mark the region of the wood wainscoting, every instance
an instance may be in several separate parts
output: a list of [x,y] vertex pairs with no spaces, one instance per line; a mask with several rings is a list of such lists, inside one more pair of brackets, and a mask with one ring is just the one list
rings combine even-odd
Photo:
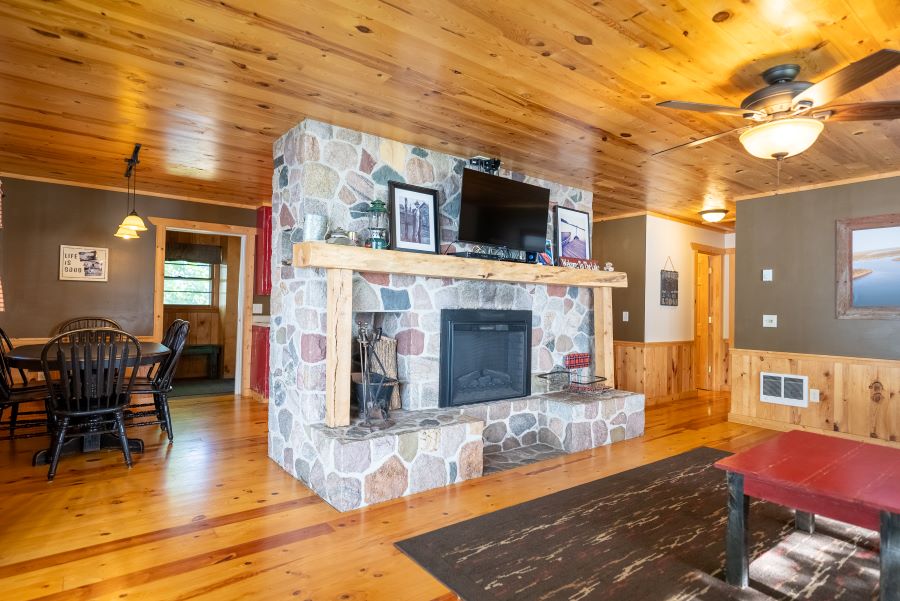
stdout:
[[[732,348],[732,393],[730,421],[783,430],[802,428],[841,436],[896,443],[900,438],[900,361],[748,350]],[[767,371],[808,376],[810,389],[819,389],[820,400],[804,409],[760,402],[760,371]]]

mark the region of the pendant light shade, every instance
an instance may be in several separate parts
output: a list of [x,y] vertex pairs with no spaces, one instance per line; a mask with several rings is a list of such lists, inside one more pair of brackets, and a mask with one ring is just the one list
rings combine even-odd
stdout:
[[776,120],[753,127],[740,135],[740,142],[750,154],[759,158],[770,159],[782,159],[796,155],[806,150],[814,143],[824,128],[822,121],[816,119],[799,117]]
[[140,238],[137,232],[129,228],[120,225],[114,236],[120,238],[127,240]]
[[132,210],[129,214],[123,221],[120,227],[130,229],[136,232],[142,232],[148,229],[145,225],[141,217],[137,214],[135,210]]

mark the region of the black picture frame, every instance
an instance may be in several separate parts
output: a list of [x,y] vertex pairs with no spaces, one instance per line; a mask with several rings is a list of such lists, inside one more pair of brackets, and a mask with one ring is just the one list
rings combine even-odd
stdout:
[[660,306],[678,306],[678,272],[674,270],[669,270],[661,269],[660,292]]
[[569,227],[585,231],[584,250],[584,256],[572,255],[564,255],[570,258],[587,259],[591,259],[591,217],[589,213],[556,205],[554,208],[554,222],[553,220],[554,232],[553,236],[554,244],[554,253],[556,265],[560,265],[560,259],[563,255],[563,247],[561,223]]
[[[440,231],[438,225],[438,194],[437,190],[394,181],[388,181],[388,204],[390,227],[390,248],[407,252],[414,252],[432,254],[438,254],[440,247]],[[423,217],[427,221],[422,221],[421,209],[417,208],[415,224],[408,222],[407,211],[401,211],[401,202],[412,200],[424,203],[428,208],[428,214]],[[421,227],[426,224],[429,228],[429,239],[425,242],[416,241],[414,238],[421,235]],[[401,219],[407,220],[401,224]]]

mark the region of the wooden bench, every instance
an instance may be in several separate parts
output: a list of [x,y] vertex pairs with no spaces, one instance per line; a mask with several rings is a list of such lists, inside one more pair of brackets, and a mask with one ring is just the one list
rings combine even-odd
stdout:
[[193,356],[207,356],[207,377],[210,379],[219,379],[221,376],[221,370],[220,359],[222,352],[222,345],[206,344],[204,345],[189,345],[185,347],[182,353],[182,357]]

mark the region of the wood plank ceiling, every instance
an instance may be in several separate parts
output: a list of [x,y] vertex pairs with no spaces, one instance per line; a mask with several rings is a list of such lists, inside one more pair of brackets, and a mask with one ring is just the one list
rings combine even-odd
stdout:
[[[900,48],[900,11],[895,0],[720,0],[624,0],[615,2],[490,0],[341,0],[279,1],[147,0],[126,2],[85,0],[32,1],[4,0],[0,10],[0,172],[100,186],[123,186],[123,161],[136,141],[144,144],[137,188],[148,193],[256,206],[271,199],[272,141],[307,116],[463,156],[483,154],[502,158],[506,167],[595,190],[595,211],[604,216],[650,210],[694,220],[699,209],[775,188],[775,164],[746,154],[734,137],[652,158],[651,152],[740,125],[738,118],[660,110],[654,104],[668,98],[735,105],[763,84],[757,75],[769,66],[790,61],[802,65],[801,79],[815,81],[881,48]],[[900,122],[830,123],[814,148],[785,162],[782,187],[870,176],[900,168]],[[854,101],[900,98],[899,69],[841,100]]]

